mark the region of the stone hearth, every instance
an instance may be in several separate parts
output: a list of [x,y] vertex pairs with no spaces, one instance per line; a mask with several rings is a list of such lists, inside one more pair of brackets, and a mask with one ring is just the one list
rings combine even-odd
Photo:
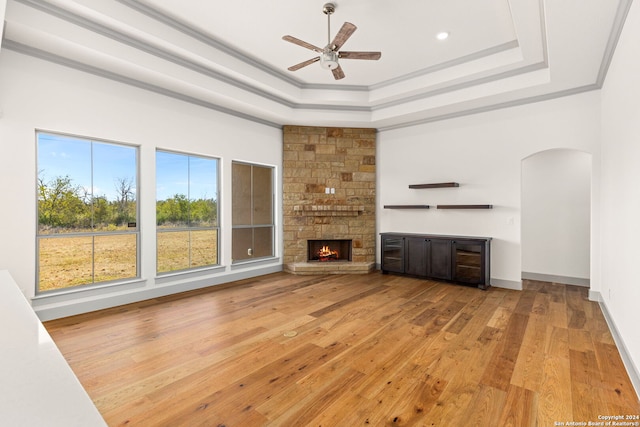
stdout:
[[[284,270],[296,274],[327,274],[368,273],[375,268],[376,237],[375,232],[375,172],[376,129],[333,128],[285,126],[283,130],[283,168]],[[308,262],[308,239],[320,240],[347,239],[352,241],[351,262]]]

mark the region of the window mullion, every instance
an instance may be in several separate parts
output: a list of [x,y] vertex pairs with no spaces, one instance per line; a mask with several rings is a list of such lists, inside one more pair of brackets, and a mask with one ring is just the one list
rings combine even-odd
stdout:
[[[90,187],[91,207],[91,224],[90,228],[93,233],[96,231],[95,227],[94,208],[93,203],[94,181],[94,142],[90,140],[90,181],[91,189]],[[91,279],[91,283],[95,283],[95,234],[92,235],[92,243],[91,260],[92,264],[91,273],[92,271]]]
[[188,249],[187,247],[188,257],[188,268],[190,268],[192,264],[192,235],[190,230],[191,220],[191,183],[191,156],[187,156],[187,223]]

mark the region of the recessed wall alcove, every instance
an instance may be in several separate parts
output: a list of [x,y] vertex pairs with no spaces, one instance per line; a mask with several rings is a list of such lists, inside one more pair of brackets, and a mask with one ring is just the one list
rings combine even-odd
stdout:
[[[285,126],[283,130],[283,216],[284,238],[283,259],[285,271],[297,274],[322,274],[369,273],[375,268],[376,248],[375,222],[376,148],[376,129]],[[346,240],[351,242],[350,261],[334,262],[319,262],[309,259],[308,240]]]
[[551,149],[534,154],[522,160],[522,190],[521,195],[522,217],[521,225],[522,253],[522,278],[590,287],[591,208],[592,154],[574,149]]

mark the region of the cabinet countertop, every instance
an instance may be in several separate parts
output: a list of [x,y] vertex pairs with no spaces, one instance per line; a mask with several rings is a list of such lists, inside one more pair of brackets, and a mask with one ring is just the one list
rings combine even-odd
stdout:
[[445,235],[425,233],[415,233],[393,232],[381,232],[380,234],[381,236],[400,237],[427,237],[443,239],[460,240],[460,239],[471,240],[492,240],[492,237],[474,236],[452,235]]
[[3,326],[0,330],[0,353],[2,357],[0,368],[0,417],[3,426],[32,426],[65,427],[106,426],[105,422],[86,392],[14,281],[6,270],[0,270],[0,317]]

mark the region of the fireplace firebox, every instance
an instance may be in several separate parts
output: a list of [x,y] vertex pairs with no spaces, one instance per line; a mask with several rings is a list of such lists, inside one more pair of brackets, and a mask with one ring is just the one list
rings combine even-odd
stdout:
[[308,240],[308,261],[326,262],[347,261],[351,261],[351,256],[352,240],[346,239],[323,239],[321,240]]

